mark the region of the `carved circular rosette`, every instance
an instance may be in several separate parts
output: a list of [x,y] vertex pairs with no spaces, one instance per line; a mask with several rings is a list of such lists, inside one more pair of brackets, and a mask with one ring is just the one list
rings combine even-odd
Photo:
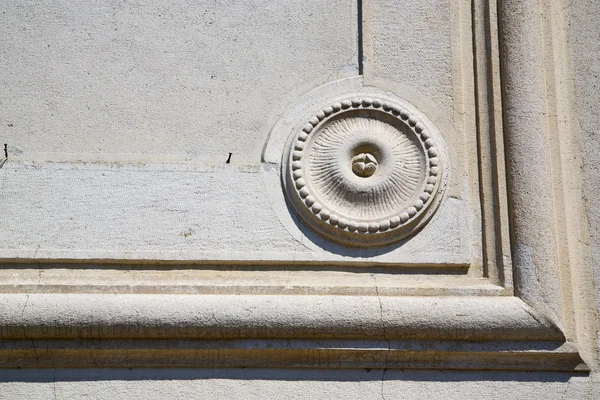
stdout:
[[398,100],[370,98],[346,98],[331,103],[318,111],[294,132],[282,164],[286,193],[295,210],[309,226],[331,239],[353,246],[379,246],[403,239],[419,230],[431,217],[440,203],[448,169],[446,152],[441,133],[429,122],[424,122],[413,107]]

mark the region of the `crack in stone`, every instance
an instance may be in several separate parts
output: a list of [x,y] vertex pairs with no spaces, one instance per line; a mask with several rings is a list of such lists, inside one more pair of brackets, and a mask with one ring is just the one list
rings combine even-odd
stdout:
[[[27,333],[27,328],[23,322],[24,316],[25,311],[29,303],[30,299],[30,294],[26,294],[26,300],[22,309],[20,317],[23,331],[23,335],[26,339],[30,341],[35,357],[39,365],[39,357],[35,343],[34,339],[29,337]],[[35,290],[33,294],[37,294],[40,288],[42,275],[42,270],[38,270],[38,281]]]
[[[39,365],[39,357],[35,343],[34,339],[29,337],[27,333],[27,327],[23,323],[23,319],[26,307],[27,307],[30,299],[30,295],[28,293],[26,296],[26,300],[23,307],[20,317],[22,322],[23,336],[28,340],[31,342],[32,350],[33,348],[34,355]],[[38,283],[38,287],[39,289],[39,285]],[[37,288],[36,291],[37,293]]]
[[53,368],[53,397],[55,400],[57,399],[56,392],[56,368]]
[[388,359],[391,348],[390,340],[388,339],[386,330],[385,323],[383,316],[383,307],[375,275],[370,274],[374,281],[374,286],[378,301],[380,310],[380,317],[382,329],[383,336],[387,343],[387,350],[385,354],[384,361],[384,368],[382,373],[381,386],[381,396],[382,400],[386,400],[385,396],[384,389],[385,376],[389,366],[389,362]]

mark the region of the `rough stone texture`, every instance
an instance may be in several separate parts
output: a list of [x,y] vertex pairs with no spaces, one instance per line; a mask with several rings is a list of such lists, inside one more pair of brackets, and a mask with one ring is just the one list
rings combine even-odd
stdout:
[[[374,251],[343,248],[307,231],[292,217],[280,192],[279,172],[259,164],[261,151],[274,123],[285,111],[297,109],[298,98],[316,87],[358,74],[358,4],[354,2],[278,2],[261,7],[237,1],[191,5],[180,1],[118,4],[114,2],[51,4],[45,9],[31,2],[5,3],[0,19],[4,39],[0,45],[1,83],[7,89],[0,93],[2,141],[8,144],[10,159],[0,171],[0,201],[10,218],[0,219],[0,259],[157,259],[195,261],[231,260],[315,262],[346,261],[422,265],[470,266],[473,274],[481,275],[481,226],[476,177],[477,159],[474,146],[466,147],[463,143],[473,136],[468,130],[453,132],[456,97],[450,94],[461,75],[450,67],[454,61],[455,20],[434,25],[452,6],[413,5],[403,1],[399,10],[417,7],[403,19],[411,35],[393,34],[402,39],[402,48],[377,30],[395,26],[389,4],[364,4],[365,17],[373,11],[373,33],[365,33],[363,41],[379,46],[373,54],[373,76],[397,82],[418,94],[410,99],[432,105],[425,113],[441,128],[450,148],[453,179],[448,185],[447,200],[420,234],[399,247]],[[428,60],[417,68],[413,58],[404,58],[409,46]],[[398,95],[410,94],[395,88]],[[441,34],[443,41],[432,40]]]
[[132,2],[102,1],[91,3],[86,1],[50,2],[41,6],[36,1],[4,1],[0,7],[1,42],[0,47],[1,125],[3,142],[11,145],[11,154],[29,159],[55,159],[58,152],[66,158],[84,160],[98,155],[125,154],[145,155],[149,158],[168,155],[211,162],[226,160],[230,151],[235,164],[258,159],[271,118],[293,98],[292,93],[357,73],[356,2],[343,0],[277,1],[268,4],[236,1],[190,3],[183,0]]
[[488,372],[364,370],[315,370],[221,369],[211,370],[193,369],[93,370],[56,369],[52,370],[5,371],[0,380],[0,399],[6,400],[21,399],[67,399],[80,398],[126,400],[171,398],[176,399],[197,398],[200,392],[203,398],[218,399],[358,399],[363,400],[416,399],[434,399],[459,400],[479,398],[493,400],[513,399],[518,400],[536,399],[553,400],[596,400],[600,391],[600,383],[581,376],[560,373]]
[[[2,133],[14,158],[1,168],[0,194],[5,215],[0,220],[5,258],[78,259],[111,258],[110,249],[118,251],[120,260],[211,259],[214,247],[239,260],[296,260],[338,262],[345,259],[317,246],[309,252],[287,240],[290,230],[268,218],[272,197],[255,193],[257,182],[278,191],[278,174],[266,175],[255,163],[271,125],[297,97],[320,84],[356,74],[356,3],[276,2],[260,8],[237,2],[211,8],[171,2],[172,7],[131,3],[74,4],[3,3],[1,56],[3,96]],[[504,22],[513,23],[504,39],[506,63],[514,62],[506,72],[508,135],[512,200],[517,262],[518,293],[536,309],[534,313],[517,299],[493,297],[482,288],[482,273],[468,276],[481,284],[461,283],[462,273],[419,278],[429,291],[422,299],[386,298],[377,283],[381,271],[345,273],[374,281],[366,298],[327,297],[341,307],[327,309],[317,296],[287,303],[265,295],[258,287],[250,300],[229,292],[226,303],[216,296],[203,303],[201,295],[162,303],[149,294],[127,301],[141,285],[124,278],[112,303],[103,301],[101,295],[70,295],[76,304],[64,308],[62,292],[111,292],[110,285],[93,285],[54,270],[53,295],[25,295],[45,289],[42,269],[19,266],[5,269],[8,305],[1,308],[9,334],[25,337],[30,362],[45,354],[38,338],[58,327],[89,321],[82,329],[93,337],[125,315],[125,336],[148,325],[159,332],[167,318],[178,316],[191,325],[203,315],[210,321],[219,320],[218,308],[228,302],[234,311],[225,321],[250,319],[260,329],[280,323],[294,335],[303,317],[325,335],[329,314],[350,327],[372,331],[380,324],[379,357],[386,364],[392,355],[385,318],[424,330],[434,321],[458,336],[472,334],[486,326],[464,324],[466,299],[442,297],[451,287],[453,296],[477,295],[492,304],[495,314],[479,308],[478,314],[517,337],[528,332],[514,322],[515,311],[501,302],[518,302],[520,315],[536,328],[548,324],[561,340],[519,342],[520,356],[534,360],[540,347],[552,354],[560,345],[583,357],[592,373],[456,371],[409,371],[385,368],[329,369],[50,369],[0,370],[0,399],[91,398],[133,399],[210,397],[215,398],[295,398],[590,399],[600,398],[598,378],[599,239],[598,118],[599,32],[600,7],[597,2],[503,1]],[[468,32],[471,2],[391,2],[362,2],[373,41],[364,72],[397,81],[409,88],[406,95],[432,105],[465,136],[453,135],[447,142],[464,165],[474,165],[472,109],[466,102],[470,80],[451,58],[460,53],[467,68],[469,52],[455,50],[471,40],[466,33],[457,41],[457,32]],[[477,181],[465,166],[442,210],[447,215],[434,221],[457,225],[475,214],[457,212],[456,203]],[[563,202],[580,202],[579,188],[559,197],[566,179],[581,179],[585,205],[586,235],[575,235]],[[571,81],[574,87],[568,106],[578,129],[556,132],[554,97]],[[168,189],[183,186],[207,199],[209,212],[191,226],[180,210],[200,206]],[[221,50],[201,62],[218,72],[209,78],[193,68],[204,45]],[[437,257],[425,234],[404,249]],[[550,50],[566,36],[574,72],[563,70],[564,54]],[[489,365],[501,356],[493,349],[507,345],[479,340],[472,344],[486,350]],[[18,158],[42,161],[103,161],[103,165],[19,163]],[[566,151],[563,138],[581,136],[581,154]],[[397,254],[364,253],[355,254],[374,261],[391,262]],[[459,264],[468,258],[469,251],[445,254],[445,262]],[[578,259],[564,249],[565,238],[583,248]],[[365,312],[371,327],[353,323],[348,316],[360,317]],[[205,232],[209,225],[227,225],[220,236]],[[235,275],[214,271],[208,280],[215,283],[222,274],[235,283]],[[215,167],[234,148],[233,165]],[[147,287],[151,293],[165,275],[178,275],[168,270]],[[309,286],[310,270],[293,278]],[[445,343],[451,354],[462,351],[455,343]],[[235,53],[244,67],[227,63]],[[248,108],[236,109],[234,100],[247,101]],[[120,281],[115,271],[105,271],[112,282]],[[266,312],[279,313],[285,304],[281,318],[269,318]],[[268,72],[269,81],[249,79]],[[388,288],[404,278],[397,275],[387,283]],[[121,164],[126,157],[141,167]],[[556,13],[569,23],[556,24]],[[344,294],[357,294],[357,283]],[[120,163],[107,168],[105,163],[118,159]],[[217,334],[232,325],[217,325]],[[179,274],[177,283],[190,282]],[[184,293],[195,293],[191,283]],[[199,162],[180,166],[186,159]],[[190,25],[175,24],[190,18]],[[425,255],[413,263],[426,263]],[[430,342],[419,350],[432,350]],[[238,35],[239,25],[249,27]],[[439,348],[429,356],[439,358]]]
[[364,17],[367,30],[366,44],[365,73],[370,76],[384,78],[411,87],[436,104],[445,118],[452,120],[453,106],[453,45],[457,46],[458,37],[453,37],[452,19],[454,11],[451,1],[446,0],[408,1],[399,1],[395,2],[375,0],[364,2]]
[[[298,227],[286,206],[280,184],[278,169],[265,165],[148,165],[97,163],[82,164],[64,163],[20,163],[9,160],[0,171],[0,197],[6,218],[0,219],[0,257],[7,259],[77,259],[134,260],[229,261],[234,260],[316,262],[344,260],[363,263],[366,257],[374,263],[432,264],[441,261],[447,266],[467,265],[469,261],[469,248],[464,235],[454,229],[466,219],[464,207],[452,207],[460,201],[450,197],[431,223],[417,236],[401,247],[378,249],[353,249],[332,244],[315,235],[309,239],[304,236],[311,233]],[[442,242],[431,239],[440,236],[438,232],[447,232]]]
[[600,17],[600,5],[593,1],[584,1],[577,4],[571,4],[568,10],[571,16],[570,25],[570,43],[573,53],[574,83],[577,101],[575,107],[578,112],[578,120],[581,131],[581,149],[584,186],[584,198],[590,238],[589,246],[590,254],[588,261],[592,264],[594,271],[593,279],[596,284],[597,296],[597,309],[600,309],[600,253],[600,114],[599,110],[600,100],[600,26],[596,23]]
[[257,339],[266,338],[281,339],[306,338],[339,339],[349,338],[391,340],[427,339],[466,340],[525,340],[560,341],[562,334],[518,299],[511,297],[493,297],[471,298],[451,297],[435,300],[427,297],[327,296],[306,296],[176,295],[127,294],[123,295],[65,294],[0,294],[0,337],[7,339],[54,339],[58,338],[99,339],[165,339],[175,337],[179,339]]

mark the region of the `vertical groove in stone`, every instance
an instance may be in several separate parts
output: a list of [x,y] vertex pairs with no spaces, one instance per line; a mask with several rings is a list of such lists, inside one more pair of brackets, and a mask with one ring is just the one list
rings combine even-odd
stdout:
[[364,75],[364,64],[363,33],[363,11],[362,0],[357,0],[357,37],[358,59],[358,68],[360,76]]

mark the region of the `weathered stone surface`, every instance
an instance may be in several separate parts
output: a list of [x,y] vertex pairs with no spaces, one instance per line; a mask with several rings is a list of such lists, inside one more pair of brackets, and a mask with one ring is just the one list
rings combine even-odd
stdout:
[[356,2],[340,0],[279,1],[262,4],[236,1],[191,3],[179,0],[140,2],[55,2],[42,6],[34,2],[8,2],[3,4],[0,19],[3,34],[0,49],[1,86],[0,101],[3,110],[0,120],[3,141],[11,146],[11,154],[33,160],[55,160],[59,157],[84,161],[116,155],[138,155],[138,161],[156,160],[168,156],[222,163],[231,151],[233,163],[254,162],[259,156],[265,135],[278,111],[292,100],[297,93],[339,78],[357,74]]
[[[259,5],[247,2],[191,4],[175,1],[143,3],[86,2],[57,3],[9,2],[1,6],[0,138],[7,143],[8,159],[0,162],[0,369],[0,398],[162,398],[166,397],[284,398],[598,398],[600,269],[597,159],[599,48],[599,3],[562,0],[446,1],[279,1]],[[354,183],[383,176],[389,164],[383,150],[387,146],[417,160],[418,168],[402,170],[408,183],[398,178],[391,187],[422,193],[433,168],[443,168],[448,180],[425,193],[441,201],[388,194],[362,203],[350,185],[344,193],[331,189],[340,180],[327,150],[351,147],[342,159],[345,170]],[[409,211],[436,213],[415,230],[375,244],[336,236],[343,215],[353,217],[360,238],[390,233]],[[424,125],[403,115],[380,99],[402,99]],[[347,101],[356,114],[335,120],[337,102]],[[391,131],[381,125],[400,116]],[[436,131],[429,145],[422,132]]]
[[450,166],[443,136],[432,122],[424,120],[425,116],[408,103],[399,99],[375,97],[348,97],[333,100],[323,105],[302,127],[293,130],[282,160],[282,178],[288,199],[309,226],[332,240],[356,247],[380,246],[412,236],[429,221],[439,206],[446,189]]
[[[87,260],[174,260],[207,263],[213,261],[348,262],[367,262],[409,265],[442,263],[449,266],[468,265],[470,248],[464,233],[456,230],[456,226],[465,226],[466,212],[463,202],[450,197],[431,223],[417,236],[402,246],[374,250],[354,249],[332,243],[318,236],[307,238],[310,233],[297,225],[286,206],[281,187],[279,169],[269,165],[201,165],[187,164],[149,165],[97,163],[82,164],[64,163],[23,163],[9,161],[0,171],[3,187],[0,197],[6,217],[0,220],[0,257],[6,259]],[[446,234],[444,241],[434,241],[442,232]]]
[[51,398],[66,399],[92,397],[120,400],[157,398],[194,398],[201,392],[206,398],[221,399],[310,399],[323,398],[339,400],[353,399],[374,400],[401,398],[410,400],[433,399],[461,400],[475,398],[501,399],[510,398],[542,398],[550,400],[576,399],[581,400],[593,400],[598,397],[599,389],[597,382],[592,382],[587,378],[564,373],[465,371],[416,371],[364,369],[349,370],[247,369],[104,369],[12,370],[5,373],[1,396],[7,399],[25,398],[34,400]]

